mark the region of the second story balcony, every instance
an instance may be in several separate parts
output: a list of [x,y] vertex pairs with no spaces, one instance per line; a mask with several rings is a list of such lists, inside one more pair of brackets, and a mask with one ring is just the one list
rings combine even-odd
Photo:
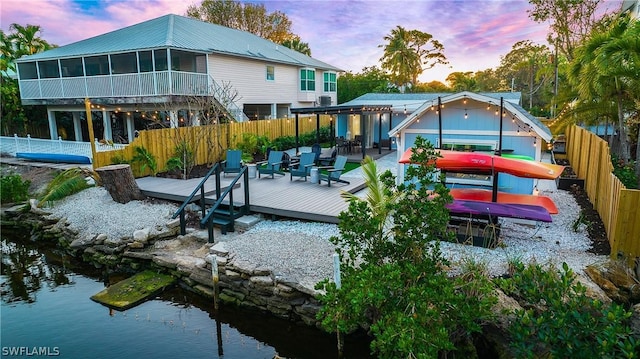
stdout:
[[206,54],[166,48],[153,50],[144,50],[128,52],[86,56],[52,58],[18,61],[18,71],[21,99],[27,103],[31,100],[58,100],[84,98],[117,98],[177,95],[211,95],[213,84],[207,73],[207,58]]

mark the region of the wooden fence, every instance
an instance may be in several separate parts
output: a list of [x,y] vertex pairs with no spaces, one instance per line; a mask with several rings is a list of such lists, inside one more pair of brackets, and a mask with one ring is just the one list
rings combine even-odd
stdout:
[[[267,137],[271,140],[284,136],[295,136],[295,119],[286,118],[281,119],[253,121],[215,125],[159,129],[140,131],[138,137],[129,145],[123,149],[96,153],[93,162],[93,167],[96,168],[124,161],[130,161],[134,157],[135,147],[145,148],[156,160],[159,172],[165,171],[168,160],[173,157],[176,147],[184,140],[194,151],[196,165],[214,163],[222,159],[227,148],[235,148],[245,132]],[[299,134],[312,132],[316,130],[317,122],[315,117],[299,118]],[[330,122],[330,115],[320,115],[320,127],[328,126]],[[132,166],[135,176],[150,175],[148,168],[143,171]]]
[[604,224],[611,248],[611,256],[615,258],[620,255],[630,260],[640,256],[640,190],[627,189],[617,177],[612,173],[614,168],[612,164],[608,143],[589,131],[575,125],[569,128],[567,135],[567,156],[578,177],[584,179],[586,190],[591,202],[597,210]]

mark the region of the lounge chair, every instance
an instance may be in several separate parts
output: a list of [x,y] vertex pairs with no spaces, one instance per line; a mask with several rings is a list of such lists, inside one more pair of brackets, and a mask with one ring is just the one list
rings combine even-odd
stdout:
[[316,143],[312,146],[312,148],[311,152],[315,154],[314,163],[318,163],[318,160],[320,156],[322,150],[320,144]]
[[325,174],[320,174],[320,183],[323,181],[327,181],[329,188],[331,185],[331,181],[344,183],[347,184],[351,184],[348,181],[340,179],[340,177],[345,166],[347,161],[347,157],[340,155],[336,157],[335,163],[332,166],[323,168],[329,173]]
[[258,167],[258,177],[260,178],[261,174],[271,174],[271,178],[274,178],[274,174],[279,174],[284,175],[284,172],[282,172],[281,168],[283,156],[283,152],[279,151],[271,150],[268,156],[267,161],[264,161],[256,163]]
[[226,159],[221,162],[223,171],[223,176],[226,176],[227,173],[239,173],[242,171],[243,165],[241,160],[242,156],[242,150],[232,150],[230,149],[226,151]]
[[311,167],[314,165],[315,153],[311,152],[307,152],[300,155],[300,159],[298,163],[294,164],[290,167],[290,178],[291,182],[294,176],[299,177],[304,177],[304,180],[307,181],[307,178],[310,174]]
[[320,155],[317,159],[317,163],[322,166],[326,166],[333,165],[331,164],[335,161],[337,154],[337,149],[336,147],[332,147],[325,150],[322,150]]

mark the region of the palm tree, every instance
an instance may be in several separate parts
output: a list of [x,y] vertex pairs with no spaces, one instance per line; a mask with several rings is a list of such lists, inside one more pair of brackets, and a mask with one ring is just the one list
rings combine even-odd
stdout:
[[30,25],[22,26],[16,23],[12,23],[9,28],[14,32],[8,38],[15,43],[15,57],[16,59],[24,55],[30,55],[50,49],[51,45],[37,35],[41,31],[41,27],[37,25]]
[[411,37],[410,32],[406,31],[403,27],[398,26],[383,38],[389,43],[384,47],[383,57],[380,59],[382,68],[390,72],[393,81],[396,86],[400,87],[409,83],[421,73],[421,68],[420,59],[417,53],[411,47]]
[[417,77],[426,69],[431,68],[437,64],[446,64],[447,60],[443,53],[444,47],[439,41],[435,40],[431,34],[425,33],[418,30],[407,30],[400,26],[398,26],[382,39],[388,42],[386,45],[378,45],[384,48],[383,56],[380,59],[382,68],[390,72],[392,80],[396,86],[401,87],[405,85],[413,86],[417,84]]
[[640,80],[640,44],[637,39],[640,35],[638,22],[630,21],[628,17],[620,17],[615,19],[603,30],[598,30],[580,47],[576,51],[575,59],[571,66],[569,74],[570,80],[575,87],[580,101],[588,106],[592,106],[594,102],[608,102],[616,105],[617,111],[617,125],[620,141],[620,157],[626,162],[630,159],[630,155],[625,124],[625,112],[634,106],[640,95]]
[[308,43],[304,42],[302,42],[299,36],[295,36],[291,38],[286,40],[281,43],[284,46],[300,53],[304,54],[308,56],[311,56],[311,51]]

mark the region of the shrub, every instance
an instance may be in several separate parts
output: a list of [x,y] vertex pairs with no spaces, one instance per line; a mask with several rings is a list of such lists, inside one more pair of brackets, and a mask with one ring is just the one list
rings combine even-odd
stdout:
[[612,154],[612,162],[614,165],[614,169],[613,174],[624,184],[626,188],[631,189],[638,189],[638,177],[636,177],[634,170],[634,162],[625,163],[617,158],[618,157]]
[[157,161],[155,156],[143,146],[134,146],[134,154],[131,163],[139,165],[139,171],[143,173],[147,168],[150,170],[152,176],[156,175],[158,171]]
[[551,267],[546,269],[537,264],[523,265],[520,261],[510,264],[514,270],[513,278],[497,280],[497,284],[509,295],[517,299],[524,309],[515,311],[516,320],[509,329],[512,347],[517,357],[590,358],[637,358],[637,351],[640,347],[631,334],[629,323],[631,312],[616,304],[609,305],[588,297],[584,286],[577,282],[574,274],[564,262],[561,272]]
[[396,186],[394,176],[388,171],[381,175],[376,174],[375,161],[365,160],[363,168],[369,194],[365,200],[345,194],[349,201],[349,209],[339,215],[340,237],[331,238],[340,256],[342,276],[340,288],[327,280],[319,284],[327,293],[319,298],[323,306],[318,316],[326,330],[348,332],[360,326],[367,328],[374,338],[370,347],[382,357],[436,357],[455,350],[457,346],[470,340],[471,333],[481,331],[480,322],[490,316],[490,307],[494,300],[490,293],[491,285],[486,278],[467,276],[450,278],[445,269],[448,263],[441,253],[439,239],[450,237],[446,229],[449,217],[445,204],[451,200],[448,190],[441,183],[433,181],[435,153],[431,144],[418,137],[415,145],[418,150],[412,157],[412,162],[421,164],[407,169],[408,182]]
[[166,166],[168,171],[179,170],[182,174],[183,179],[187,179],[191,171],[195,165],[195,154],[188,142],[183,140],[174,148],[174,155],[167,160]]
[[40,199],[38,206],[40,207],[47,203],[65,198],[66,197],[79,192],[91,186],[86,179],[87,177],[91,177],[95,180],[97,176],[94,172],[77,168],[72,168],[62,172],[53,179],[47,186],[44,193]]
[[28,192],[31,182],[28,180],[23,180],[21,176],[17,174],[13,174],[4,175],[0,177],[0,186],[1,194],[0,198],[2,203],[8,203],[19,202],[27,200],[29,196]]

